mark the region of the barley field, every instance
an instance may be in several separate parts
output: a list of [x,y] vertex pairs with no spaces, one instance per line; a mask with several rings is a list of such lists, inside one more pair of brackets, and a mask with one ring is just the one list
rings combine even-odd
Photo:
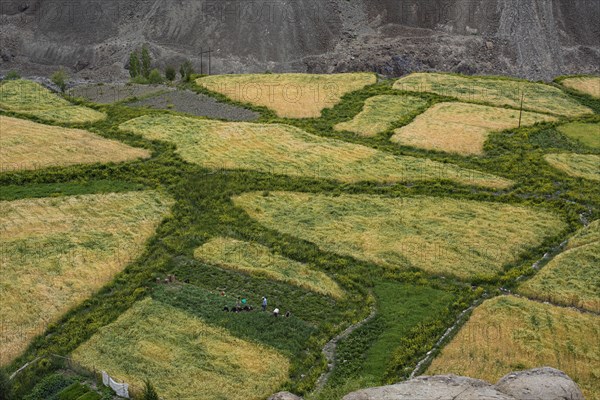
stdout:
[[104,162],[120,162],[143,158],[149,158],[151,154],[148,150],[131,147],[120,142],[103,138],[93,133],[83,130],[51,126],[15,118],[0,116],[0,171],[6,171],[40,169],[51,166],[63,166]]
[[106,118],[106,114],[86,107],[74,105],[42,86],[34,82],[25,80],[11,80],[0,83],[0,109],[37,117],[44,120],[62,123],[80,123],[97,122]]
[[[411,124],[395,130],[395,133],[391,140],[397,144],[466,155],[479,155],[483,153],[484,144],[489,133],[518,127],[519,121],[519,111],[473,104],[449,102],[436,104],[424,113],[418,116]],[[557,119],[547,115],[528,112],[524,112],[522,116],[522,126],[528,126],[539,122],[554,121]]]
[[464,184],[500,188],[512,186],[512,181],[485,173],[461,168],[449,163],[444,164],[425,159],[406,156],[396,156],[364,146],[316,136],[295,127],[279,124],[231,123],[166,115],[141,116],[120,125],[120,129],[142,135],[148,139],[168,141],[177,144],[177,151],[185,161],[213,169],[227,169],[250,170],[282,175],[310,177],[317,179],[330,179],[346,182],[372,181],[386,183],[445,179]]
[[216,265],[222,268],[236,270],[253,275],[284,282],[339,299],[343,296],[343,291],[327,274],[310,268],[306,265],[274,253],[268,248],[256,243],[242,241],[229,238],[214,238],[195,250],[194,255],[197,259],[203,262]]
[[411,96],[380,95],[372,97],[366,100],[362,111],[351,120],[334,125],[334,130],[339,131],[347,131],[355,133],[362,136],[374,136],[391,128],[395,122],[415,115],[423,111],[429,102],[419,97]]
[[513,371],[548,366],[562,370],[577,382],[588,400],[600,400],[600,387],[597,383],[600,377],[600,316],[582,313],[577,311],[512,296],[501,296],[486,301],[475,310],[469,320],[429,367],[425,374],[454,374],[478,378],[493,383],[506,374]]
[[570,138],[577,140],[585,145],[596,149],[600,149],[600,123],[573,122],[557,127],[558,131]]
[[593,77],[574,77],[561,80],[561,84],[566,87],[572,89],[581,93],[589,95],[596,98],[600,98],[600,77],[597,76]]
[[600,314],[600,220],[596,220],[572,237],[564,251],[553,259],[532,278],[521,285],[517,291],[525,296],[567,306],[573,306],[595,312]]
[[503,79],[484,77],[468,77],[450,74],[430,73],[415,73],[400,79],[394,85],[394,89],[418,92],[430,92],[446,96],[458,98],[459,100],[482,103],[497,106],[505,106],[520,109],[521,97],[524,93],[523,109],[530,111],[569,116],[575,116],[594,113],[591,109],[580,104],[558,88],[549,85],[519,80]]
[[277,390],[288,378],[289,361],[273,349],[234,337],[227,330],[209,325],[202,320],[174,307],[147,298],[135,304],[114,322],[102,328],[92,338],[77,349],[73,354],[74,359],[89,369],[104,370],[111,375],[132,385],[136,388],[141,388],[145,379],[150,379],[163,400],[175,400],[196,398],[210,400],[262,400]]
[[557,154],[548,154],[544,156],[544,159],[553,167],[560,170],[573,177],[577,177],[591,180],[600,181],[600,156],[589,154],[561,153]]
[[48,324],[55,322],[60,316],[107,283],[130,262],[142,252],[145,242],[154,232],[158,224],[167,213],[172,201],[155,191],[92,195],[5,201],[0,202],[0,255],[2,262],[2,273],[0,277],[0,291],[2,295],[0,318],[0,342],[2,349],[0,356],[0,365],[4,365],[20,354],[34,337],[43,333]]
[[391,198],[363,195],[347,195],[333,196],[286,192],[271,192],[268,196],[258,193],[246,193],[234,198],[234,204],[242,208],[252,217],[267,227],[314,243],[324,250],[353,257],[394,269],[416,267],[430,273],[467,279],[479,276],[490,278],[502,272],[502,266],[514,260],[523,252],[540,244],[544,238],[553,235],[567,227],[563,221],[553,214],[534,209],[503,204],[428,197]]
[[291,118],[316,118],[320,116],[323,109],[331,107],[337,104],[343,95],[363,88],[377,82],[376,74],[369,73],[353,73],[320,75],[316,74],[300,74],[288,73],[286,74],[254,74],[232,75],[218,75],[203,77],[196,80],[197,84],[212,91],[228,96],[232,100],[270,108],[280,117]]

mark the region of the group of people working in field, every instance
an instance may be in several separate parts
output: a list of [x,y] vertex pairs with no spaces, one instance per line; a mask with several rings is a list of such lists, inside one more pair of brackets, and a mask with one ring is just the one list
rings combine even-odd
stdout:
[[[253,306],[249,305],[247,299],[245,298],[238,297],[237,301],[235,306],[231,307],[225,306],[222,311],[228,312],[232,312],[236,313],[243,312],[250,312],[254,310]],[[262,313],[267,311],[268,302],[267,297],[262,297],[261,305]],[[277,306],[273,311],[273,317],[280,317],[280,310]],[[292,312],[288,311],[285,313],[285,317],[290,317]],[[221,295],[224,296],[224,292],[221,292]]]

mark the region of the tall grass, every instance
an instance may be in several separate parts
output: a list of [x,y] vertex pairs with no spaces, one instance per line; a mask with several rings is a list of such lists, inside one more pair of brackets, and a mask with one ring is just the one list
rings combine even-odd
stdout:
[[600,156],[592,154],[559,153],[557,154],[547,154],[544,158],[550,165],[557,169],[562,171],[571,176],[581,178],[598,181],[600,181]]
[[561,84],[566,87],[572,89],[576,91],[596,98],[600,98],[600,76],[581,76],[579,77],[569,77],[560,81]]
[[577,140],[586,145],[595,149],[600,149],[600,123],[572,122],[558,127],[557,130],[570,138]]

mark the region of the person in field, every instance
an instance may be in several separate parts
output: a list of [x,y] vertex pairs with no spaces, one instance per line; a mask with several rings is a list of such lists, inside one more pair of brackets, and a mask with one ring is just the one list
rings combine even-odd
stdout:
[[275,308],[273,312],[273,316],[276,317],[278,317],[280,312],[279,308]]
[[267,305],[267,299],[268,298],[264,297],[262,299],[262,310],[263,312],[266,311]]

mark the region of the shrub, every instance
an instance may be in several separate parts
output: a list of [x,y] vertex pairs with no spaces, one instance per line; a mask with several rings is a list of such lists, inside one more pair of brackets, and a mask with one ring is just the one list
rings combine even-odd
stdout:
[[160,399],[154,387],[150,381],[146,379],[145,384],[145,386],[143,392],[142,399],[145,400],[160,400]]
[[48,376],[41,380],[28,395],[23,397],[23,400],[45,400],[55,398],[57,393],[71,385],[73,382],[73,378],[68,378],[61,374],[57,373]]
[[141,75],[148,79],[150,77],[151,71],[151,57],[147,46],[145,44],[142,49],[141,58]]
[[191,75],[195,73],[194,72],[193,65],[190,60],[186,60],[181,66],[180,69],[180,74],[183,81],[188,82],[191,80]]
[[140,64],[139,55],[136,49],[135,51],[134,51],[130,53],[129,64],[129,71],[131,78],[135,78],[139,76],[140,74]]
[[21,77],[18,72],[12,70],[8,72],[4,79],[7,80],[17,80],[21,78]]
[[8,400],[11,398],[10,395],[10,382],[8,377],[4,370],[0,369],[0,400]]
[[175,68],[172,66],[167,66],[165,72],[165,78],[169,81],[173,81],[175,80],[177,75],[176,72]]
[[163,82],[163,78],[159,70],[157,69],[153,69],[148,77],[148,82],[152,84],[159,84]]
[[64,93],[67,85],[67,81],[68,77],[66,72],[62,69],[61,69],[54,72],[51,77],[51,81]]

